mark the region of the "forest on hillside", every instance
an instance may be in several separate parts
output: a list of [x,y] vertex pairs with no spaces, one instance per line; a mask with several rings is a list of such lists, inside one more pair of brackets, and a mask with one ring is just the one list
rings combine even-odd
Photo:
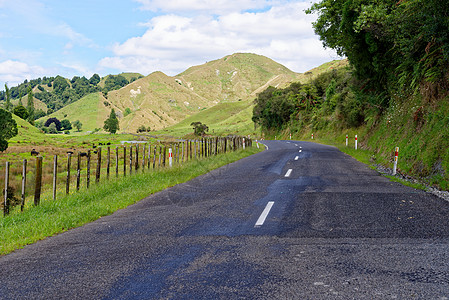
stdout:
[[[99,84],[102,80],[98,74],[94,74],[88,79],[84,76],[75,76],[70,80],[60,76],[39,78],[31,80],[27,80],[15,87],[8,87],[5,83],[5,91],[0,91],[0,101],[3,101],[3,107],[7,103],[17,99],[21,100],[25,96],[34,90],[33,95],[35,98],[45,103],[47,107],[47,111],[39,110],[34,113],[34,118],[37,119],[50,114],[80,99],[90,93],[101,92],[106,96],[109,91],[116,90],[144,76],[133,77],[128,80],[124,75],[109,75],[105,77],[104,84]],[[16,106],[22,105],[19,102]],[[15,108],[11,106],[11,111]]]

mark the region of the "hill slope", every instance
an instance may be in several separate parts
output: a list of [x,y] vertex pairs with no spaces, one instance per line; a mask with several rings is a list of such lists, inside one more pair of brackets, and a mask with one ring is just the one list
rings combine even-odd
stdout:
[[[142,125],[153,130],[159,130],[175,124],[206,109],[214,106],[220,103],[233,102],[243,99],[242,103],[237,105],[241,111],[246,109],[245,122],[251,122],[251,116],[248,112],[252,102],[245,100],[254,98],[254,93],[267,84],[280,85],[285,85],[297,78],[300,75],[266,57],[254,54],[238,53],[198,66],[192,67],[178,75],[173,77],[168,76],[161,72],[156,72],[135,81],[118,90],[110,91],[105,98],[102,93],[90,94],[49,116],[61,119],[66,118],[71,121],[80,120],[83,124],[83,129],[87,131],[103,127],[103,123],[113,107],[119,118],[121,132],[135,132]],[[229,117],[222,114],[224,124],[229,125],[225,120]]]

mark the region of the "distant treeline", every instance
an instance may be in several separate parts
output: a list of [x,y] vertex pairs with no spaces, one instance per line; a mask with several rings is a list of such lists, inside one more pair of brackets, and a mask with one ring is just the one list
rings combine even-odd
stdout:
[[[133,77],[128,81],[124,75],[108,75],[105,80],[103,88],[99,84],[101,80],[99,74],[95,74],[88,79],[84,77],[75,76],[70,80],[58,75],[55,77],[45,77],[31,80],[27,80],[15,87],[10,87],[11,100],[16,99],[20,99],[28,94],[29,88],[33,89],[37,86],[38,91],[34,92],[34,97],[45,103],[48,109],[47,114],[53,113],[67,105],[76,101],[88,94],[96,92],[102,92],[106,96],[109,91],[116,90],[144,76]],[[6,101],[6,91],[0,91],[0,101]],[[36,116],[36,118],[42,117],[43,112],[39,112]]]

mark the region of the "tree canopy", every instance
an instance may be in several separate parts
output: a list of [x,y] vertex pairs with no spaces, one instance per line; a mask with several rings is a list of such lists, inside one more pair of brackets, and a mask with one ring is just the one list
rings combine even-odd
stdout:
[[[391,95],[398,90],[416,90],[422,86],[427,89],[432,89],[437,93],[448,89],[449,45],[449,6],[446,1],[434,0],[415,0],[401,1],[375,0],[322,0],[311,7],[307,13],[318,13],[318,20],[312,25],[325,46],[336,50],[338,54],[346,56],[354,68],[354,75],[362,81],[360,85],[366,91],[374,90],[378,93],[386,92]],[[389,103],[379,103],[384,106]]]
[[0,109],[0,150],[1,152],[5,151],[8,147],[8,142],[7,140],[17,135],[18,133],[17,125],[16,121],[12,118],[12,114],[4,109]]
[[119,122],[114,110],[113,108],[108,118],[104,121],[104,130],[111,133],[111,134],[115,134],[119,129]]

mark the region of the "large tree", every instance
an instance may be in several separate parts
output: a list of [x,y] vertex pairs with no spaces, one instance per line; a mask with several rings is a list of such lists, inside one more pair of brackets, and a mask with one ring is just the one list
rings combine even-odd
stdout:
[[3,109],[0,109],[0,151],[4,151],[8,148],[8,144],[7,140],[17,135],[18,133],[17,124],[13,118],[11,113]]
[[104,121],[104,130],[113,134],[115,134],[119,129],[119,122],[115,113],[114,109],[112,109],[110,114],[108,118]]
[[[317,13],[318,17],[313,26],[325,46],[336,50],[339,54],[347,57],[354,69],[355,76],[362,82],[358,85],[366,91],[374,91],[378,94],[387,92],[390,96],[411,88],[415,90],[421,87],[425,90],[432,90],[445,93],[449,87],[448,73],[449,65],[449,6],[446,1],[436,0],[416,0],[400,1],[378,0],[321,0],[312,6],[307,13]],[[389,104],[384,102],[379,104],[384,105]]]
[[5,104],[4,108],[8,111],[11,111],[13,107],[11,101],[11,93],[9,88],[8,87],[6,83],[5,86]]

